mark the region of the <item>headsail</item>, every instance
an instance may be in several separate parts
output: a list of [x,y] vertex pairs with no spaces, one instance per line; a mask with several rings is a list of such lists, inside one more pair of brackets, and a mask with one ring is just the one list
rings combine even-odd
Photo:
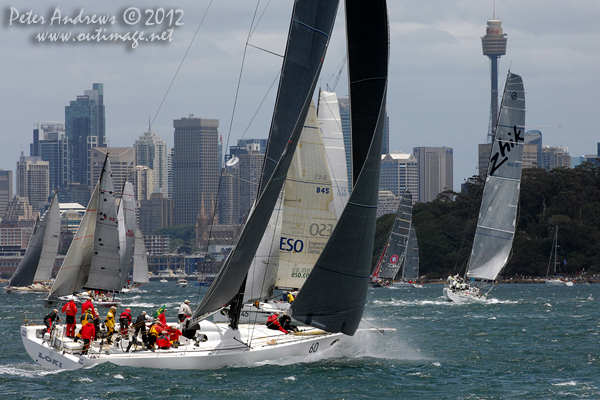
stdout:
[[127,181],[124,185],[121,200],[118,211],[118,225],[119,235],[120,259],[122,272],[121,287],[125,286],[132,264],[132,258],[134,250],[134,240],[136,223],[135,206],[135,197],[132,183]]
[[25,254],[10,281],[8,286],[26,286],[30,285],[34,282],[46,281],[50,280],[57,254],[60,236],[60,214],[59,205],[56,192],[49,208],[46,212],[42,220],[38,220]]
[[516,227],[516,221],[521,177],[524,137],[525,113],[525,102],[523,82],[520,76],[509,72],[507,77],[489,164],[472,251],[466,277],[477,280],[494,280],[504,267],[509,257]]
[[419,278],[419,253],[418,242],[414,226],[411,226],[407,247],[402,277],[405,280],[415,280]]
[[338,1],[299,0],[295,3],[282,70],[278,94],[271,126],[261,181],[257,195],[256,205],[239,237],[234,249],[230,254],[193,316],[195,318],[206,316],[231,302],[243,288],[244,281],[278,198],[282,187],[309,108],[310,98],[315,89],[318,77],[326,51],[337,11]]
[[337,217],[334,207],[334,192],[330,178],[325,151],[314,104],[311,104],[301,136],[286,178],[284,194],[283,219],[279,244],[279,267],[277,273],[276,287],[292,289],[297,289],[301,288],[325,246],[337,222]]
[[143,234],[137,224],[135,224],[134,231],[134,241],[133,264],[133,282],[142,284],[149,283],[148,268],[147,257]]
[[405,190],[401,198],[393,226],[385,251],[384,255],[380,262],[381,266],[378,277],[384,279],[394,279],[398,273],[405,260],[408,240],[411,227],[412,215],[412,195],[409,190]]
[[[385,110],[389,54],[389,38],[387,13],[385,0],[370,2],[346,0],[346,11],[350,89],[351,129],[353,137],[353,149],[355,182],[353,191],[333,233],[309,277],[291,307],[291,314],[294,319],[329,332],[341,332],[352,336],[358,327],[365,305],[371,266],[371,261],[377,209],[379,179]],[[357,142],[365,146],[360,150],[354,147]]]

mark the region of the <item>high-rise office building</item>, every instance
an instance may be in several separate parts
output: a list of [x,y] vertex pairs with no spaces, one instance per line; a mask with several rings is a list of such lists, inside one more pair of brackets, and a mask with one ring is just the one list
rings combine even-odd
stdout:
[[252,204],[255,199],[261,174],[262,166],[267,143],[267,139],[239,139],[237,145],[230,146],[230,152],[227,156],[227,162],[225,168],[225,172],[221,178],[221,184],[219,196],[219,224],[226,225],[242,223],[244,217],[248,212]]
[[174,200],[175,196],[174,191],[174,178],[173,173],[174,151],[174,147],[168,149],[167,160],[167,179],[168,183],[167,196],[169,199]]
[[69,141],[69,165],[70,183],[76,183],[85,184],[89,186],[94,186],[95,182],[92,183],[89,168],[90,164],[89,159],[89,152],[92,147],[106,147],[105,140],[105,108],[103,100],[103,83],[93,83],[93,90],[85,90],[83,95],[78,95],[76,100],[70,102],[70,105],[65,107],[65,129],[66,135]]
[[8,204],[12,200],[13,196],[13,174],[12,170],[5,170],[0,167],[0,219],[4,218]]
[[174,222],[174,214],[173,201],[164,197],[161,193],[152,193],[149,199],[139,201],[139,225],[140,229],[144,235],[151,235],[158,229],[165,227],[173,226]]
[[39,121],[36,128],[33,131],[33,142],[30,146],[30,156],[40,157],[42,161],[47,161],[49,165],[49,187],[51,192],[66,187],[68,183],[69,175],[69,154],[68,139],[65,132],[63,122],[45,121]]
[[542,160],[541,167],[549,171],[553,169],[562,167],[567,168],[571,168],[571,157],[568,148],[564,146],[552,147],[548,145],[542,145]]
[[123,187],[126,181],[131,179],[131,175],[135,164],[135,152],[133,147],[105,147],[101,148],[92,148],[90,152],[90,164],[89,168],[91,176],[91,182],[94,182],[90,187],[90,193],[92,193],[100,177],[107,153],[110,157],[110,163],[112,171],[114,192],[118,198],[122,195]]
[[[131,176],[134,192],[135,199],[138,203],[143,200],[148,200],[152,194],[157,190],[154,179],[154,174],[153,170],[148,167],[144,165],[136,165],[133,169]],[[158,193],[163,194],[159,191]]]
[[414,155],[401,152],[394,152],[382,155],[381,164],[380,182],[379,191],[390,191],[396,196],[401,196],[406,188],[410,191],[414,200],[418,200],[418,165],[417,160]]
[[204,214],[212,213],[212,207],[217,204],[218,187],[219,179],[218,131],[219,121],[216,119],[196,118],[191,114],[188,118],[182,118],[174,121],[174,148],[173,167],[175,207],[175,225],[188,225],[197,223],[197,219],[201,212],[201,204],[204,204]]
[[[346,159],[346,164],[348,179],[348,188],[350,194],[352,190],[352,162],[351,139],[350,116],[350,110],[349,97],[338,97],[339,110],[340,114]],[[384,136],[382,146],[382,155],[389,153],[389,117],[386,110],[386,114],[384,120]]]
[[150,194],[158,190],[166,197],[168,193],[168,176],[167,153],[167,147],[166,142],[160,136],[153,132],[149,131],[143,134],[136,140],[134,144],[136,161],[137,165],[145,166],[151,169],[154,175],[153,181],[154,189],[150,190]]
[[342,125],[342,131],[345,151],[346,161],[346,165],[348,180],[348,193],[350,194],[352,191],[352,166],[351,143],[350,120],[350,110],[349,97],[338,97],[338,101],[341,121]]
[[434,200],[438,194],[446,190],[453,190],[453,149],[446,147],[414,147],[413,154],[417,160],[419,173],[419,179],[418,202],[428,202]]
[[17,196],[27,198],[34,211],[38,211],[40,206],[47,202],[50,193],[49,184],[49,163],[46,161],[42,161],[40,157],[29,157],[22,155],[17,163],[16,178],[17,183],[16,190]]

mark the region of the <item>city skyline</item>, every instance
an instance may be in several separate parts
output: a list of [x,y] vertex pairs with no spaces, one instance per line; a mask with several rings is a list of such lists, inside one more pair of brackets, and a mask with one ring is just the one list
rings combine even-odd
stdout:
[[[148,130],[148,116],[152,120],[198,25],[207,5],[185,2],[177,5],[185,11],[184,25],[175,30],[171,44],[141,44],[136,50],[119,43],[35,44],[31,39],[41,26],[8,26],[5,13],[0,44],[8,59],[19,60],[4,66],[4,74],[10,78],[2,81],[1,102],[4,122],[0,138],[13,145],[0,148],[0,167],[13,170],[22,150],[26,152],[31,142],[31,132],[37,121],[63,121],[65,106],[97,82],[104,84],[104,102],[106,110],[106,139],[110,147],[132,146],[140,134]],[[390,151],[412,152],[413,147],[445,146],[454,148],[454,191],[467,178],[477,173],[477,145],[485,142],[489,119],[489,62],[481,53],[481,38],[485,33],[487,21],[493,17],[492,2],[437,2],[424,6],[416,2],[389,5],[391,41],[390,80],[388,91],[388,112],[390,120]],[[501,90],[508,66],[523,77],[527,94],[527,127],[541,127],[545,144],[568,147],[572,157],[596,153],[595,129],[592,119],[595,102],[593,87],[599,87],[595,67],[600,61],[594,17],[600,10],[600,5],[591,3],[565,5],[556,1],[532,1],[522,4],[498,1],[496,5],[496,18],[501,20],[510,45],[499,63],[499,86]],[[152,127],[172,148],[173,144],[172,121],[189,114],[221,121],[224,149],[241,138],[280,66],[280,58],[253,48],[248,49],[231,137],[227,140],[244,45],[254,6],[239,1],[235,6],[216,4],[212,6]],[[282,55],[291,4],[271,4],[250,41],[253,45]],[[345,51],[342,13],[338,11],[338,19],[320,79],[322,88],[333,83]],[[275,85],[244,137],[266,138],[276,90]],[[108,4],[95,4],[85,12],[118,14],[120,10]],[[57,5],[66,13],[78,12],[82,6],[61,0]],[[35,1],[27,7],[38,13],[48,13],[51,9],[44,2]],[[345,66],[335,91],[341,96],[347,95]],[[140,2],[135,2],[138,8],[147,7]]]

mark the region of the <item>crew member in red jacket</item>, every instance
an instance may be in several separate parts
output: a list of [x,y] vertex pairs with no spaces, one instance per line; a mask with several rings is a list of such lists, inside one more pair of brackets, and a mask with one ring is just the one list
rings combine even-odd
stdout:
[[156,344],[159,349],[166,349],[170,348],[170,345],[169,336],[167,335],[165,330],[163,330],[156,341]]
[[126,308],[120,315],[119,321],[120,323],[120,330],[121,334],[123,334],[127,333],[128,328],[131,323],[132,319],[131,313],[129,308]]
[[279,313],[276,313],[268,317],[267,322],[266,324],[269,329],[278,330],[288,335],[288,331],[283,328],[280,324],[279,319]]
[[82,308],[81,311],[82,315],[86,313],[84,312],[88,309],[91,309],[91,314],[94,315],[95,310],[93,305],[92,303],[92,299],[91,297],[87,297],[87,300],[82,304]]
[[76,321],[75,317],[78,310],[75,303],[72,299],[62,307],[62,312],[66,314],[66,336],[70,338],[74,338],[75,336]]
[[96,331],[93,323],[87,323],[86,325],[81,328],[81,334],[83,341],[83,349],[82,354],[87,354],[90,346],[91,341],[94,339]]

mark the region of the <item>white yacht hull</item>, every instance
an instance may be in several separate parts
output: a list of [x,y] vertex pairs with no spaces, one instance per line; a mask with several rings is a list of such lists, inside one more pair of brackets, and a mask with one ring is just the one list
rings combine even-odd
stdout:
[[566,286],[570,287],[573,286],[573,282],[571,281],[566,281],[558,279],[546,279],[546,285],[551,286]]
[[28,293],[35,294],[47,294],[49,293],[49,289],[42,290],[38,289],[34,289],[29,287],[17,287],[7,286],[2,288],[3,293],[6,294],[30,294]]
[[121,344],[100,347],[99,341],[93,342],[88,355],[81,355],[81,341],[75,343],[70,339],[60,336],[65,327],[60,325],[51,339],[45,340],[35,333],[45,327],[41,325],[22,325],[21,330],[22,340],[29,355],[37,363],[50,369],[76,369],[106,362],[126,366],[167,369],[214,369],[232,365],[240,365],[295,356],[306,356],[313,353],[322,352],[334,344],[349,341],[350,337],[340,333],[332,334],[310,327],[304,327],[300,333],[287,335],[281,332],[272,330],[263,325],[240,325],[239,330],[232,330],[225,324],[217,324],[207,321],[201,321],[199,332],[207,337],[206,341],[195,342],[181,337],[181,345],[177,348],[151,351],[144,349],[127,352],[123,350],[129,341],[123,340]]
[[[72,299],[76,303],[80,304],[84,303],[87,299],[87,295],[81,296],[75,296],[69,295],[67,296],[63,296],[56,298],[50,298],[44,300],[44,307],[47,308],[58,307],[64,305]],[[119,300],[114,299],[110,300],[101,301],[93,300],[93,305],[96,307],[108,307],[117,306],[120,304]]]
[[473,302],[486,302],[486,297],[482,296],[477,296],[472,294],[467,291],[461,291],[457,292],[452,290],[445,286],[443,290],[444,297],[449,301],[458,303]]

